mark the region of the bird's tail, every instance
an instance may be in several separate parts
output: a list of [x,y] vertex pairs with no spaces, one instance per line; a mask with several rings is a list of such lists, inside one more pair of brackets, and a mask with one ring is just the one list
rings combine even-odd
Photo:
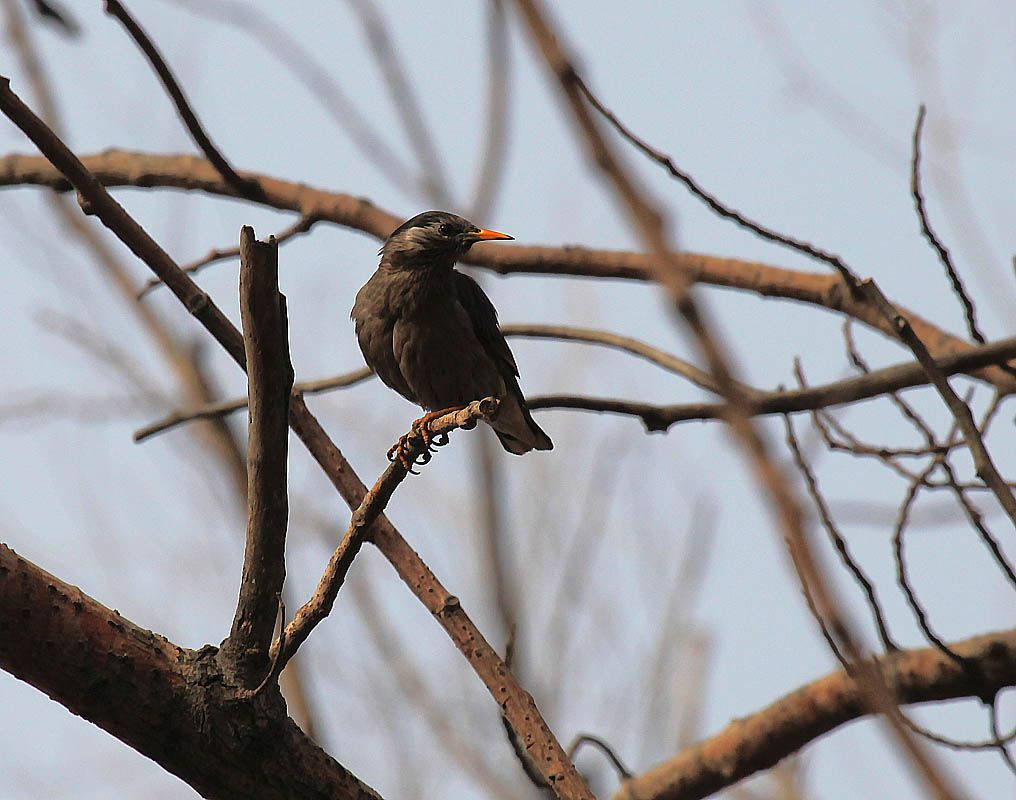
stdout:
[[517,385],[509,388],[509,391],[501,401],[497,417],[490,423],[505,450],[516,455],[521,455],[532,450],[553,450],[553,444],[550,438],[539,426],[533,418]]

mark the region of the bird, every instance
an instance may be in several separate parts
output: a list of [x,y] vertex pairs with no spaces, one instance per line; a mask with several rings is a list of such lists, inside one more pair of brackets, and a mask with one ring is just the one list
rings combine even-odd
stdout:
[[[518,456],[533,450],[552,450],[552,440],[533,419],[518,383],[519,371],[513,355],[499,328],[496,309],[476,281],[453,267],[475,242],[513,240],[512,236],[479,227],[461,217],[445,211],[426,211],[404,222],[387,237],[379,252],[380,264],[372,276],[358,291],[350,314],[364,360],[384,384],[429,413],[414,422],[412,430],[420,432],[429,448],[426,424],[436,417],[488,396],[499,400],[498,413],[488,422],[505,450]],[[389,450],[389,459],[397,458],[409,469],[404,453],[408,434]]]

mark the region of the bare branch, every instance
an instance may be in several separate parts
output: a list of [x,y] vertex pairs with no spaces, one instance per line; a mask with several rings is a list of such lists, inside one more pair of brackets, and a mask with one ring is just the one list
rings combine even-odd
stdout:
[[616,754],[611,746],[601,738],[590,734],[578,734],[568,748],[568,754],[573,760],[582,745],[590,745],[601,751],[611,763],[622,781],[629,779],[633,775]]
[[[874,307],[846,292],[839,276],[783,269],[766,264],[716,256],[676,251],[669,253],[675,267],[697,282],[754,292],[765,297],[783,297],[847,315],[883,333],[894,336],[891,325]],[[653,279],[652,258],[644,253],[598,250],[569,245],[562,247],[517,246],[496,248],[474,247],[464,262],[503,274],[521,273],[583,276],[644,281]],[[203,191],[218,196],[235,197],[239,194],[222,180],[209,161],[193,156],[167,156],[111,150],[83,159],[98,180],[108,186],[161,187]],[[403,219],[378,208],[364,198],[326,191],[262,175],[243,173],[258,180],[266,194],[263,204],[281,210],[290,210],[371,234],[383,240]],[[0,158],[0,186],[39,185],[66,192],[70,187],[68,180],[45,159],[32,156],[10,155]],[[912,326],[937,357],[967,351],[971,345],[901,306]],[[1008,394],[1016,390],[1016,380],[998,368],[990,368],[978,375]]]
[[249,407],[247,464],[247,529],[243,571],[236,611],[229,637],[223,647],[224,654],[233,660],[241,681],[252,687],[264,681],[286,572],[285,549],[289,507],[287,487],[288,447],[288,404],[294,375],[288,347],[288,326],[285,297],[278,290],[278,245],[272,237],[266,244],[256,240],[253,228],[244,225],[240,235],[240,306],[247,363]]
[[952,262],[951,255],[932,228],[927,213],[920,183],[921,136],[927,108],[922,104],[919,108],[918,115],[913,135],[913,152],[911,164],[911,191],[915,204],[923,235],[934,248],[947,274],[954,292],[962,303],[970,335],[976,341],[982,344],[987,341],[977,326],[974,306]]
[[[374,541],[405,582],[441,624],[499,704],[506,719],[522,737],[557,795],[568,800],[592,799],[589,788],[571,764],[528,693],[516,681],[464,611],[392,525],[382,516],[375,522]],[[238,363],[243,367],[245,359],[242,337],[212,301],[107,193],[98,181],[43,122],[10,90],[9,80],[0,76],[0,109],[24,131],[90,205],[99,218],[153,270]],[[367,490],[334,443],[328,437],[299,395],[291,399],[289,423],[349,506],[357,508]]]
[[[133,438],[135,442],[140,442],[150,437],[183,423],[198,419],[208,419],[223,416],[240,410],[247,407],[248,399],[244,397],[210,404],[195,409],[179,409],[162,419],[135,431]],[[373,377],[375,373],[366,367],[347,373],[320,380],[295,383],[292,391],[300,395],[320,393],[355,385]]]
[[644,154],[664,167],[671,175],[682,183],[714,212],[765,239],[791,248],[834,267],[852,289],[859,280],[841,258],[806,242],[779,233],[747,218],[738,212],[728,207],[715,197],[703,189],[691,175],[679,169],[669,157],[654,148],[631,132],[617,117],[602,104],[580,77],[576,76],[577,86],[587,100],[615,129],[620,135]]
[[[312,598],[300,608],[285,629],[285,637],[273,645],[271,656],[274,660],[278,649],[285,648],[279,659],[283,665],[290,660],[318,623],[328,616],[349,569],[367,537],[374,522],[381,515],[395,490],[409,473],[399,460],[395,459],[362,500],[354,512],[346,534],[332,555]],[[437,437],[454,429],[474,426],[477,419],[488,419],[496,414],[497,401],[491,397],[471,403],[464,409],[446,414],[430,423],[428,430]],[[414,434],[409,441],[411,447],[406,454],[410,464],[421,454],[429,454],[428,448],[421,438]]]
[[[930,382],[930,378],[919,363],[906,362],[856,377],[804,389],[762,393],[760,398],[748,400],[748,412],[752,415],[784,414],[852,403]],[[649,431],[664,431],[676,423],[693,420],[718,420],[726,418],[727,406],[721,403],[702,403],[657,405],[633,401],[565,395],[546,395],[529,398],[527,403],[531,409],[566,408],[639,417]],[[961,355],[951,355],[936,362],[943,374],[973,373],[988,364],[1002,363],[1016,356],[1016,336],[972,349]]]
[[[772,765],[835,728],[868,712],[870,708],[864,684],[841,670],[798,689],[764,709],[730,724],[725,730],[632,779],[615,796],[614,800],[636,797],[642,800],[697,800]],[[876,662],[895,700],[903,705],[967,697],[979,698],[1016,683],[1016,629],[972,638],[949,646],[969,663],[977,664],[976,672],[965,669],[934,648],[900,651],[881,658]]]
[[242,337],[225,315],[214,304],[179,268],[171,258],[109,194],[98,180],[50,129],[11,91],[9,79],[0,75],[0,108],[31,140],[89,204],[91,211],[164,281],[192,315],[213,333],[234,360],[243,367],[245,360]]
[[195,143],[208,159],[226,182],[243,196],[253,200],[260,200],[264,195],[257,180],[240,177],[213,143],[201,124],[164,59],[146,33],[118,0],[105,0],[105,11],[119,20],[147,58],[173,102],[180,117]]
[[[789,415],[784,417],[788,443],[795,462],[805,481],[808,492],[816,507],[821,522],[841,559],[863,590],[882,642],[887,651],[894,651],[899,649],[889,633],[873,584],[851,555],[846,541],[840,533],[818,486],[817,481],[798,444]],[[834,654],[837,648],[833,647]]]
[[955,393],[923,343],[905,317],[892,306],[872,280],[862,282],[862,289],[872,304],[879,308],[886,318],[893,323],[897,337],[908,346],[927,373],[958,424],[973,458],[977,474],[991,490],[1012,521],[1016,526],[1016,497],[997,471],[968,407]]
[[342,88],[325,65],[297,38],[287,33],[286,28],[259,12],[255,6],[236,0],[171,0],[192,13],[230,26],[247,34],[256,40],[264,52],[273,54],[305,87],[364,157],[395,187],[404,191],[407,186],[417,184],[409,168],[386,141],[384,131],[374,126],[370,119],[358,110],[353,100]]
[[[240,247],[223,249],[212,249],[203,257],[180,268],[187,274],[195,274],[211,264],[225,260],[237,258],[240,254]],[[289,239],[309,231],[318,220],[312,217],[301,216],[298,220],[275,236],[276,243],[280,245]],[[162,281],[156,277],[149,279],[137,294],[136,299],[140,300],[155,288],[162,285]]]

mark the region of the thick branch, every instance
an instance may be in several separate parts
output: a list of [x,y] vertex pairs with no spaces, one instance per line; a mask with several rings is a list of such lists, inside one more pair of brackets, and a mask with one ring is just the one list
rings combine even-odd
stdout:
[[[891,325],[869,304],[853,297],[838,275],[794,271],[756,262],[685,252],[672,253],[674,263],[694,281],[807,303],[847,315],[892,337]],[[576,246],[552,247],[518,246],[496,248],[477,246],[470,252],[467,263],[504,274],[515,273],[567,275],[647,281],[653,279],[650,256],[639,253],[589,249]],[[82,159],[97,180],[107,186],[159,187],[201,191],[218,196],[239,197],[207,160],[191,156],[158,155],[112,150]],[[362,231],[383,240],[403,219],[374,206],[367,199],[322,190],[253,173],[240,174],[259,181],[265,194],[262,203],[275,209],[288,210]],[[66,191],[70,188],[69,181],[44,158],[10,154],[0,159],[0,186],[38,185]],[[911,311],[900,308],[936,358],[970,349],[970,343],[945,331]],[[1006,393],[1016,391],[1016,379],[997,368],[988,368],[978,375]]]
[[378,796],[311,741],[287,715],[285,705],[276,691],[245,700],[242,688],[230,683],[219,667],[215,647],[192,652],[138,626],[0,544],[0,666],[150,758],[209,798],[281,800],[296,797],[323,800],[375,800]]
[[[614,800],[698,800],[770,766],[842,724],[865,715],[871,707],[860,684],[841,670],[811,683],[750,716],[731,723],[725,730],[627,782]],[[977,698],[992,697],[998,690],[1016,684],[1016,630],[979,636],[951,646],[974,667],[964,668],[935,648],[903,651],[879,660],[887,686],[901,705],[968,697]]]
[[222,649],[236,662],[240,679],[252,687],[263,679],[285,576],[285,546],[288,517],[287,473],[288,441],[288,405],[294,375],[289,353],[285,299],[278,287],[278,245],[272,237],[267,244],[256,241],[253,228],[244,226],[240,238],[240,306],[247,365],[249,406],[247,466],[248,492],[248,515],[244,563],[238,603],[230,636]]

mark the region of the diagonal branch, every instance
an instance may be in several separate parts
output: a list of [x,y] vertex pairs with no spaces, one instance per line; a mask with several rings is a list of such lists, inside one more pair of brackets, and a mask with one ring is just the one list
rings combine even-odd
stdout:
[[[840,670],[805,686],[757,712],[730,724],[725,730],[628,781],[613,800],[698,800],[774,764],[826,733],[847,722],[861,717],[870,710],[863,683]],[[981,636],[953,644],[951,648],[978,667],[973,673],[934,648],[900,651],[876,661],[896,702],[906,704],[993,696],[998,690],[1016,684],[1016,629]]]
[[[240,254],[240,247],[225,249],[213,248],[203,257],[181,268],[184,272],[190,274],[195,274],[211,264],[221,261],[237,258]],[[301,234],[309,232],[318,220],[310,217],[301,216],[298,220],[279,233],[274,237],[280,245],[289,239]],[[153,277],[148,280],[136,295],[136,299],[140,300],[153,290],[163,284],[159,278]]]
[[286,573],[285,548],[288,519],[287,473],[288,441],[288,405],[294,374],[289,353],[286,302],[278,287],[278,245],[272,237],[267,244],[256,240],[253,228],[244,226],[240,236],[240,306],[247,362],[249,407],[247,466],[247,529],[244,562],[239,597],[231,632],[223,647],[224,654],[233,660],[240,680],[252,688],[265,678],[269,648],[274,632]]
[[[801,506],[782,468],[773,459],[766,440],[749,415],[747,400],[734,381],[728,359],[708,319],[695,300],[688,276],[681,272],[668,247],[663,216],[619,162],[591,114],[578,72],[544,13],[539,0],[515,0],[530,30],[530,35],[558,83],[593,160],[609,180],[650,253],[656,280],[669,291],[675,308],[693,335],[729,407],[726,422],[738,439],[774,511],[805,590],[814,600],[819,616],[824,619],[869,692],[870,708],[881,711],[930,789],[942,800],[958,796],[947,779],[899,721],[899,712],[881,678],[863,659],[860,641],[848,623],[836,594],[816,559],[804,526]],[[859,286],[848,268],[839,268],[850,294],[860,300]]]
[[954,391],[919,337],[903,315],[896,311],[873,281],[867,280],[860,285],[868,299],[893,323],[898,338],[911,349],[955,419],[973,458],[977,476],[989,487],[1012,522],[1016,526],[1016,498],[996,468],[968,406]]
[[[285,629],[282,637],[273,644],[270,657],[283,665],[289,661],[317,624],[329,614],[350,566],[370,533],[371,527],[383,511],[395,490],[408,474],[407,469],[396,458],[362,500],[353,513],[347,532],[331,557],[317,588],[308,602],[299,609]],[[435,436],[441,436],[455,429],[473,427],[478,419],[486,420],[496,415],[498,402],[492,397],[470,403],[466,408],[445,415],[432,421],[428,426],[428,431]],[[406,452],[408,462],[412,463],[418,455],[429,454],[429,449],[418,436],[414,435],[409,440],[411,448]]]
[[[133,438],[136,443],[186,422],[199,419],[209,419],[227,415],[247,407],[248,397],[240,397],[230,400],[221,401],[190,409],[185,408],[176,410],[162,419],[135,431]],[[375,375],[369,368],[365,367],[351,372],[319,380],[295,383],[292,388],[298,394],[314,394],[352,386],[371,378]]]
[[705,190],[691,175],[677,167],[671,158],[650,145],[627,128],[592,92],[580,76],[576,76],[576,85],[589,104],[599,112],[623,138],[648,157],[662,166],[676,179],[685,185],[690,192],[702,201],[715,213],[754,233],[765,240],[791,247],[835,268],[849,287],[855,285],[858,279],[840,257],[802,240],[794,239],[762,225],[725,205],[716,197]]
[[106,0],[105,5],[106,12],[120,21],[147,58],[173,102],[180,117],[195,143],[208,159],[226,182],[243,196],[256,201],[263,196],[259,183],[255,179],[241,177],[214,145],[195,114],[169,67],[148,35],[118,0]]

